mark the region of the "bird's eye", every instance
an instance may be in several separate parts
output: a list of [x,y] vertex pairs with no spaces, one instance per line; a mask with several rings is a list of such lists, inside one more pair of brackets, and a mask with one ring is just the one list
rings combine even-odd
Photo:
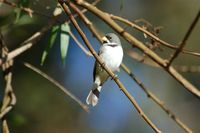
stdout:
[[113,39],[109,36],[107,36],[105,37],[109,40]]

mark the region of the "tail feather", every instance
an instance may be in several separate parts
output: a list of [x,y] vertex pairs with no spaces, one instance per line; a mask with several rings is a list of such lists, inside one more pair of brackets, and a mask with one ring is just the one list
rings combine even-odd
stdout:
[[91,103],[92,106],[96,106],[98,102],[99,98],[99,95],[101,90],[101,86],[100,86],[96,84],[94,84],[93,87],[94,88],[90,91],[88,96],[87,97],[86,102],[89,106]]

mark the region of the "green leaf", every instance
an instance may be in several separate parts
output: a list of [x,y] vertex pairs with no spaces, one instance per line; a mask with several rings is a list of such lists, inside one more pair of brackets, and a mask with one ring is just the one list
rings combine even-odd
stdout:
[[55,26],[52,27],[52,28],[50,40],[50,49],[52,47],[54,43],[57,36],[58,30],[59,30],[59,26],[57,25]]
[[16,24],[19,20],[21,16],[21,9],[17,8],[14,9],[15,15],[15,22]]
[[26,15],[22,15],[21,17],[20,15],[20,19],[19,17],[16,23],[15,21],[15,26],[20,26],[29,25],[37,22],[37,19],[35,18],[30,18],[30,16]]
[[22,11],[22,9],[21,11],[20,7],[28,7],[29,3],[29,0],[20,0],[17,6],[20,8],[16,8],[15,9],[14,11],[16,15],[15,23],[17,23],[19,20],[23,15],[27,15],[27,13]]
[[70,26],[69,25],[64,23],[64,24],[61,25],[61,31],[60,40],[60,44],[61,56],[63,64],[65,63],[65,59],[67,54],[69,44],[69,40],[70,36],[69,38]]
[[59,30],[59,26],[57,25],[55,26],[53,26],[51,31],[51,35],[47,46],[43,52],[41,60],[41,63],[39,64],[43,65],[45,60],[46,60],[47,57],[50,50],[53,46],[57,37],[58,32]]

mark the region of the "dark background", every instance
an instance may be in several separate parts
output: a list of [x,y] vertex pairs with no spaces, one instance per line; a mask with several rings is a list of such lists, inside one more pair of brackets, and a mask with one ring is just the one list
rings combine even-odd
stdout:
[[[64,94],[56,87],[47,80],[28,69],[23,66],[23,61],[33,64],[57,80],[85,103],[86,98],[92,85],[92,75],[94,58],[86,56],[76,44],[70,38],[69,50],[63,67],[60,56],[60,50],[58,42],[54,45],[43,67],[39,65],[42,53],[48,42],[50,33],[46,33],[42,38],[33,48],[16,58],[13,70],[13,87],[17,97],[17,103],[15,107],[8,116],[8,122],[12,133],[85,133],[149,133],[153,131],[143,120],[138,114],[130,102],[118,88],[116,84],[110,80],[103,86],[103,90],[101,94],[99,104],[95,107],[90,109],[90,114],[86,113],[82,108],[68,96]],[[122,0],[123,4],[122,10],[120,10],[121,1],[107,0],[102,0],[97,7],[110,13],[121,16],[130,20],[135,20],[141,18],[148,20],[153,26],[164,26],[159,37],[170,43],[176,44],[180,43],[188,28],[200,8],[200,0],[170,0],[166,1],[156,0]],[[142,64],[132,59],[126,53],[123,62],[128,65],[141,81],[156,95],[184,122],[196,133],[200,132],[199,124],[200,106],[200,101],[185,89],[167,73],[164,70]],[[25,14],[15,23],[15,18],[14,9],[1,3],[0,8],[0,25],[5,37],[5,41],[11,50],[20,46],[20,43],[37,31],[47,23],[50,19],[37,15],[32,18]],[[165,133],[183,133],[184,131],[157,106],[152,100],[147,98],[143,91],[130,78],[122,69],[117,75],[125,85],[131,94],[134,96],[141,107],[151,120]],[[31,0],[29,4],[30,8],[51,16],[56,3],[55,1],[41,0]],[[186,48],[191,50],[200,51],[200,46],[198,45],[200,41],[200,23],[198,23],[187,43]],[[187,66],[200,65],[200,61],[198,57],[181,54],[176,60],[174,64]],[[90,13],[86,13],[100,31],[104,33],[110,32],[114,32],[99,19]],[[200,73],[182,73],[188,80],[198,88],[200,88]],[[91,34],[82,23],[80,23],[87,34],[96,50],[98,50],[99,46],[98,42]],[[134,30],[128,30],[139,39],[145,42],[143,35]],[[125,53],[129,50],[137,51],[136,49],[132,49],[123,39],[122,43]],[[164,48],[165,52],[160,52],[160,56],[168,58],[172,51]],[[67,17],[63,14],[59,19],[63,22]],[[73,33],[78,36],[73,26],[71,28]]]

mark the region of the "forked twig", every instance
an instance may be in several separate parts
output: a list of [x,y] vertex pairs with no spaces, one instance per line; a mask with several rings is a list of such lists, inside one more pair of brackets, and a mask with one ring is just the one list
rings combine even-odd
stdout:
[[[175,116],[173,112],[166,107],[163,102],[159,99],[151,92],[137,79],[126,65],[122,63],[121,66],[126,73],[137,83],[146,94],[149,98],[150,98],[157,104],[167,113],[170,118],[171,118],[184,130],[189,133],[192,133],[191,129],[186,126],[182,121]],[[80,17],[86,25],[98,40],[102,43],[102,40],[100,36],[101,36],[97,31],[93,25],[93,23],[82,13],[81,12],[71,1],[69,4],[69,5]]]
[[25,12],[31,17],[33,17],[33,13],[38,15],[43,16],[50,18],[51,17],[41,12],[35,11],[37,10],[32,10],[32,9],[27,7],[19,6],[15,3],[7,0],[0,0],[0,2],[1,2],[7,5],[11,6],[15,8],[17,8]]
[[[109,14],[112,19],[119,21],[125,24],[130,26],[131,27],[132,27],[144,33],[150,37],[151,38],[158,42],[164,46],[172,49],[177,50],[179,47],[173,44],[171,44],[162,40],[150,32],[134,23],[135,22],[132,22],[124,18],[111,14]],[[181,52],[186,54],[193,55],[199,57],[200,57],[200,53],[191,51],[184,49],[183,48]]]
[[149,126],[151,126],[154,131],[158,133],[162,133],[161,132],[150,120],[144,113],[135,100],[126,89],[124,86],[111,70],[106,66],[105,65],[102,61],[101,59],[95,51],[91,45],[89,41],[84,33],[79,26],[68,7],[62,0],[59,1],[63,8],[66,13],[69,17],[71,21],[75,27],[85,43],[88,48],[91,52],[95,58],[99,63],[113,79],[122,91],[124,93],[134,106],[143,119],[147,122]]
[[[12,73],[11,68],[13,64],[13,60],[10,60],[10,61],[3,64],[2,67],[3,75],[5,82],[5,86],[3,99],[1,108],[0,109],[0,118],[2,121],[2,132],[5,133],[9,133],[9,130],[6,118],[6,114],[10,112],[13,107],[16,103],[16,97],[13,91],[12,84]],[[3,40],[3,36],[0,32],[0,53],[2,58],[4,58],[6,57],[8,53],[8,49],[6,45],[5,45]]]
[[190,26],[183,39],[180,45],[173,55],[172,56],[167,65],[169,67],[175,58],[178,57],[179,54],[182,50],[186,44],[187,41],[192,32],[198,21],[200,17],[200,10],[199,10],[194,20]]
[[[60,15],[52,17],[48,24],[42,28],[42,29],[35,33],[29,38],[22,43],[21,46],[22,47],[17,48],[14,50],[8,53],[7,57],[5,59],[1,59],[0,57],[0,66],[4,63],[16,57],[26,51],[30,49],[30,47],[31,49],[33,45],[36,44],[36,43],[44,34],[45,33],[56,23],[57,17]],[[99,1],[100,3],[100,0],[95,0],[92,4],[92,5],[96,5]],[[82,13],[84,13],[88,10],[84,9],[83,8]],[[68,20],[64,23],[70,23],[70,21]],[[74,14],[74,17],[77,17],[77,14]]]
[[121,64],[121,66],[126,73],[135,81],[146,94],[148,98],[152,99],[153,101],[165,111],[165,113],[167,113],[169,117],[173,119],[185,132],[189,133],[193,133],[191,129],[186,125],[178,118],[177,117],[169,108],[167,108],[163,101],[162,101],[157,97],[150,91],[149,90],[149,89],[144,86],[140,80],[136,78],[136,77],[125,64]]
[[92,56],[91,52],[86,49],[80,42],[76,37],[70,30],[69,33],[69,34],[73,39],[76,43],[82,50],[87,56]]
[[44,34],[45,33],[55,24],[55,18],[51,19],[53,20],[50,20],[48,24],[40,30],[32,35],[31,37],[26,40],[21,44],[22,46],[8,53],[7,57],[4,59],[0,59],[0,66],[4,63],[16,57],[26,51],[30,49],[30,47],[31,49],[33,45],[36,44],[36,43]]
[[75,0],[75,3],[78,5],[83,7],[87,9],[98,17],[105,22],[118,33],[127,41],[132,45],[136,47],[140,50],[145,54],[147,55],[158,64],[166,71],[176,79],[179,83],[183,85],[185,89],[195,96],[200,99],[200,91],[192,84],[187,80],[171,66],[167,68],[167,64],[166,60],[163,59],[154,52],[152,51],[148,48],[140,41],[133,36],[127,32],[112,19],[109,14],[100,10],[96,7],[92,5],[84,0]]

